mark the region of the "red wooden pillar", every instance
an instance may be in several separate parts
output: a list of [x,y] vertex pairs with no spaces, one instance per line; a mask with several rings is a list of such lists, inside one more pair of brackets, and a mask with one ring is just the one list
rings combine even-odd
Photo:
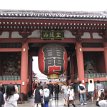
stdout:
[[29,91],[31,91],[32,87],[32,59],[33,61],[32,56],[30,53],[29,62],[29,70],[28,68],[29,72],[28,76],[29,74]]
[[83,54],[81,43],[77,42],[76,45],[76,53],[77,61],[77,65],[78,69],[77,67],[78,71],[78,77],[79,81],[84,81],[84,67]]
[[21,93],[27,94],[27,88],[28,80],[27,82],[28,76],[28,43],[25,42],[22,46],[22,50],[21,61],[21,82],[22,80],[21,89]]
[[71,70],[71,81],[74,82],[74,65],[73,60],[74,60],[72,56],[71,58],[71,68],[70,66]]
[[105,66],[106,74],[107,72],[107,43],[104,43],[104,54]]

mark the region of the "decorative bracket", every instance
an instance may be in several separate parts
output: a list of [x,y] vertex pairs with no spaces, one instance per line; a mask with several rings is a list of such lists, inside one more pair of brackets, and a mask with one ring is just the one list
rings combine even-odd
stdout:
[[0,31],[0,37],[2,35],[3,31]]
[[72,36],[75,36],[76,40],[79,41],[81,40],[81,36],[82,36],[84,32],[79,30],[74,30],[70,32],[74,35]]
[[19,31],[19,35],[23,36],[22,37],[22,38],[26,38],[33,33],[31,31],[23,30],[24,31]]
[[100,31],[99,34],[103,39],[105,41],[107,41],[107,29]]

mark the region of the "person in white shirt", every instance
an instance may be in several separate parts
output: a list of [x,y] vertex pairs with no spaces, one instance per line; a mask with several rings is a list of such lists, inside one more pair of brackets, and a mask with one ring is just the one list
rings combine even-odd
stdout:
[[19,98],[18,90],[16,90],[14,85],[10,84],[11,85],[8,85],[6,89],[6,93],[4,93],[4,100],[5,102],[4,107],[17,107],[17,102]]
[[48,107],[48,103],[50,98],[50,90],[49,90],[47,85],[46,84],[43,90],[43,95],[44,103],[44,107]]
[[69,86],[68,89],[67,94],[68,92],[68,107],[69,107],[70,103],[74,106],[72,107],[75,107],[74,100],[74,90],[72,86]]
[[99,101],[99,106],[102,107],[107,107],[107,100],[103,100]]
[[64,106],[68,105],[67,104],[68,98],[67,90],[68,92],[68,85],[67,87],[66,83],[64,83],[61,88],[61,90],[63,94],[64,102]]
[[91,97],[92,103],[94,99],[94,89],[95,91],[94,83],[91,79],[88,84],[88,94],[92,96]]
[[107,107],[107,100],[105,100],[105,96],[104,93],[101,93],[101,96],[99,97],[98,106],[103,107]]

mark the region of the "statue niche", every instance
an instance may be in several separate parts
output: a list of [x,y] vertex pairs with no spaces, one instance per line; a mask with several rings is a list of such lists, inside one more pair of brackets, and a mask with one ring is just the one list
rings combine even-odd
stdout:
[[20,54],[14,53],[8,53],[8,56],[7,54],[3,55],[5,58],[6,59],[2,59],[2,75],[10,75],[19,76],[20,74],[20,69],[21,67],[20,62],[20,58],[21,58]]
[[11,61],[7,61],[7,65],[5,67],[5,75],[18,75],[15,69],[16,69],[15,66],[15,62],[14,62],[10,60]]
[[92,73],[96,73],[95,66],[94,62],[92,61],[88,61],[86,62],[85,63],[85,73],[89,74]]

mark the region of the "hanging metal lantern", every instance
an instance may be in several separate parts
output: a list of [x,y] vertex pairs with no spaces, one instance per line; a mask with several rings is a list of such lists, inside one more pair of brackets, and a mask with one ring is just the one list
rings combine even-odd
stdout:
[[39,67],[40,71],[45,74],[48,75],[55,74],[59,75],[66,71],[67,67],[67,53],[64,47],[60,45],[56,44],[50,44],[43,46],[39,51],[38,59]]

